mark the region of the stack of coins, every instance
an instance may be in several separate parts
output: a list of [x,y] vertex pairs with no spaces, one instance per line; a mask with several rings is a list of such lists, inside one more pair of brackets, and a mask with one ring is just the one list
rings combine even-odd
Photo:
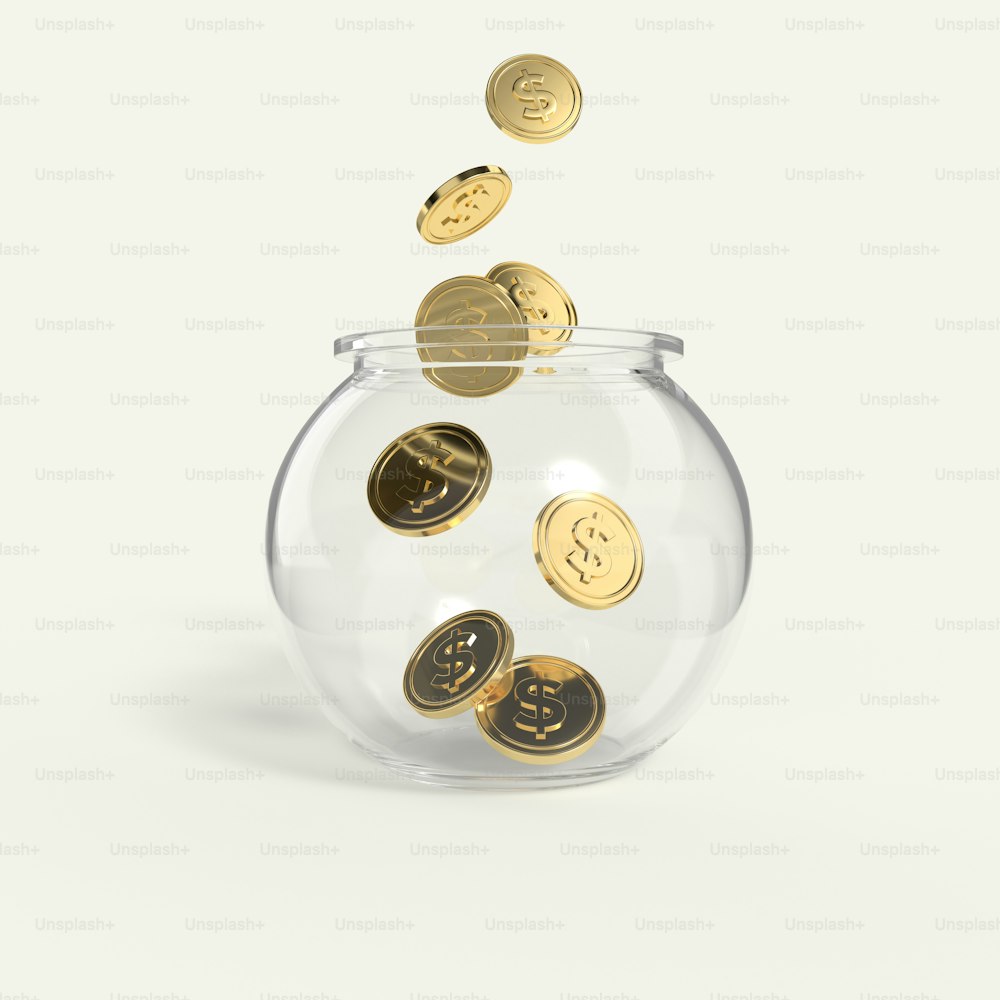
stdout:
[[[404,671],[403,696],[415,711],[432,720],[473,710],[482,736],[501,754],[529,764],[556,764],[576,758],[597,742],[605,722],[606,699],[599,683],[586,668],[555,655],[514,656],[515,637],[508,623],[495,610],[469,610],[437,625],[415,649]],[[565,348],[577,323],[575,304],[557,280],[535,265],[514,261],[497,264],[483,276],[458,276],[441,282],[426,295],[416,313],[418,350],[428,381],[449,394],[472,397],[493,395],[515,384],[527,355],[550,356]],[[368,501],[375,515],[388,530],[404,536],[429,536],[452,529],[469,518],[486,499],[492,476],[492,461],[483,439],[470,428],[440,421],[412,428],[387,446],[374,463],[368,481]],[[643,575],[643,546],[635,524],[615,501],[590,491],[571,491],[552,498],[537,515],[532,535],[533,560],[554,594],[582,609],[597,611],[613,607],[632,596]],[[548,56],[524,55],[508,59],[494,70],[487,85],[486,105],[493,122],[507,135],[526,143],[546,143],[568,135],[579,119],[582,101],[579,83],[568,68]],[[512,178],[497,164],[466,169],[438,187],[419,210],[417,228],[424,240],[446,245],[478,232],[501,212],[512,194]]]
[[[597,741],[604,723],[606,703],[600,684],[586,668],[554,655],[514,656],[515,636],[505,619],[493,610],[467,610],[435,627],[415,650],[404,671],[403,694],[413,709],[428,718],[445,718],[474,709],[480,732],[491,746],[513,759],[534,764],[562,763],[583,753]],[[430,536],[464,523],[486,499],[492,476],[492,460],[482,437],[463,425],[441,422],[413,428],[388,445],[374,462],[368,481],[368,500],[375,515],[387,529],[404,536]],[[555,594],[578,607],[593,611],[614,607],[630,597],[640,583],[643,570],[643,546],[635,524],[620,506],[605,496],[585,491],[570,491],[553,498],[537,515],[532,531],[532,552],[536,565]]]

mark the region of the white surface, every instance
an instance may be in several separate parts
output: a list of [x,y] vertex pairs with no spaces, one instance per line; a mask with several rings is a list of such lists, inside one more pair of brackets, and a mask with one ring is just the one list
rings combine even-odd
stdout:
[[[941,28],[939,18],[996,18],[990,5],[878,5],[868,14],[811,8],[797,16],[854,18],[847,30],[788,30],[793,7],[729,4],[675,11],[621,4],[593,11],[541,3],[508,14],[534,22],[520,31],[497,27],[490,9],[369,4],[356,15],[396,26],[354,31],[331,6],[304,3],[215,7],[197,17],[259,21],[259,28],[188,31],[185,7],[104,3],[86,8],[9,4],[0,16],[0,277],[3,590],[0,857],[0,996],[239,998],[691,998],[984,997],[995,979],[997,944],[997,451],[997,27]],[[688,357],[670,371],[714,419],[744,470],[760,546],[747,625],[716,700],[635,775],[581,790],[529,795],[440,792],[393,782],[352,751],[301,697],[267,621],[261,541],[270,478],[312,406],[343,377],[332,357],[333,336],[363,326],[406,325],[424,292],[443,277],[513,258],[535,261],[569,287],[583,323],[660,326],[686,337]],[[516,51],[548,51],[577,71],[591,103],[571,137],[547,147],[518,144],[495,129],[478,99],[493,66]],[[418,244],[413,220],[424,196],[459,168],[499,161],[516,180],[507,209],[482,235],[443,253]],[[338,103],[295,109],[261,103],[260,93],[327,95]],[[177,94],[176,107],[124,107],[111,95]],[[787,181],[785,169],[855,171],[854,180]],[[722,108],[716,95],[776,95],[771,107]],[[874,107],[864,95],[926,95],[917,107]],[[177,246],[170,256],[121,257],[120,244]],[[696,21],[694,30],[637,30],[638,18]],[[45,18],[112,21],[96,30],[50,30]],[[261,253],[261,244],[329,248],[296,259]],[[651,182],[644,171],[701,170],[701,180]],[[249,180],[186,180],[186,171],[249,171]],[[38,180],[57,170],[113,173],[102,180]],[[778,248],[768,256],[719,256],[719,245]],[[869,245],[927,247],[918,255],[872,257]],[[968,182],[937,179],[937,169],[994,173]],[[168,555],[118,555],[118,546],[164,546]],[[868,546],[914,546],[915,556],[870,555]],[[187,321],[247,323],[230,331],[187,329]],[[843,330],[795,329],[795,322],[846,321]],[[313,847],[313,857],[275,857],[270,848]],[[58,470],[94,472],[96,480],[53,481]],[[917,704],[876,708],[869,698],[897,695]],[[916,403],[871,406],[871,397],[900,394]],[[145,393],[167,398],[154,406],[119,405]],[[147,844],[168,856],[126,856]]]

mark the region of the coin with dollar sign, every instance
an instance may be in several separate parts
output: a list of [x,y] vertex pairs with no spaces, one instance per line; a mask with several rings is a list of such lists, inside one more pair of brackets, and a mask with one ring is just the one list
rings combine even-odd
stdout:
[[432,244],[447,244],[461,240],[482,228],[492,220],[504,206],[512,190],[512,180],[500,166],[484,165],[465,170],[447,181],[434,191],[421,208],[417,218],[417,230],[423,238]]
[[437,423],[413,428],[386,447],[375,462],[368,479],[368,501],[375,515],[390,530],[407,536],[429,536],[448,530],[465,520],[480,504],[490,484],[493,463],[481,438],[468,428],[452,423]]
[[578,121],[582,105],[582,96],[579,82],[568,68],[556,60],[542,55],[528,54],[516,56],[504,61],[493,71],[487,84],[486,101],[488,111],[493,121],[505,134],[525,142],[540,143],[553,141],[569,133]]
[[598,610],[611,608],[628,598],[640,584],[644,564],[643,547],[637,528],[623,509],[604,495],[575,490],[556,497],[539,514],[534,525],[533,544],[536,562],[548,583],[566,600],[585,609]]
[[404,676],[404,696],[413,709],[426,717],[443,718],[453,716],[493,698],[504,697],[509,686],[506,674],[512,660],[514,641],[510,627],[502,617],[492,611],[476,610],[457,615],[435,628],[416,649],[407,666]]
[[605,696],[596,679],[585,669],[567,660],[552,656],[525,656],[514,661],[505,680],[506,694],[477,704],[476,715],[481,733],[495,749],[514,760],[534,764],[553,764],[565,762],[582,754],[596,742],[604,725],[606,710]]
[[509,387],[522,375],[521,367],[507,363],[525,359],[528,347],[527,332],[517,307],[506,293],[494,283],[478,276],[459,276],[440,283],[425,296],[416,313],[418,355],[428,366],[422,371],[429,382],[452,394],[467,397],[487,396]]
[[[524,321],[528,326],[529,354],[545,356],[557,354],[572,335],[572,329],[577,323],[577,313],[572,300],[563,288],[553,277],[534,265],[518,262],[505,262],[492,267],[485,277],[504,289],[517,307]],[[533,328],[532,323],[541,325]]]

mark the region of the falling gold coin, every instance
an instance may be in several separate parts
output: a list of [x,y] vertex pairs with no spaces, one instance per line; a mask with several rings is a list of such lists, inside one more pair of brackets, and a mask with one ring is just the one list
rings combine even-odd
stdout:
[[[558,328],[577,326],[577,315],[575,306],[567,293],[554,278],[535,266],[519,262],[506,262],[494,266],[485,277],[504,289],[518,308],[524,322],[528,324],[529,352],[534,355],[552,355],[559,352],[572,335],[572,330]],[[540,325],[532,328],[532,323]]]
[[626,513],[610,499],[595,493],[578,491],[564,494],[551,501],[540,513],[534,525],[533,544],[536,561],[548,583],[565,599],[581,608],[597,610],[611,608],[628,598],[638,586],[643,572],[643,548],[637,529]]
[[404,694],[409,704],[422,715],[439,718],[456,715],[488,699],[506,694],[505,672],[511,663],[514,641],[510,627],[502,617],[490,611],[471,611],[453,617],[433,630],[413,653],[404,675]]
[[445,531],[461,523],[478,507],[490,484],[493,464],[484,443],[474,432],[458,424],[438,423],[413,428],[384,449],[372,468],[368,482],[368,499],[375,516],[392,531],[409,536],[429,536]]
[[[473,276],[461,276],[444,281],[429,292],[418,308],[415,321],[419,358],[430,366],[424,369],[424,375],[432,384],[452,394],[468,397],[486,396],[500,391],[513,384],[522,374],[521,367],[504,363],[524,360],[528,347],[527,334],[518,309],[501,288],[484,278]],[[436,327],[440,329],[418,329],[422,327]]]
[[488,111],[495,124],[507,135],[525,142],[540,143],[556,140],[571,131],[579,118],[582,102],[580,85],[573,73],[561,63],[547,56],[531,54],[516,56],[501,63],[493,72],[487,84],[486,101]]
[[447,244],[461,240],[482,228],[501,211],[511,192],[512,180],[500,166],[484,165],[463,171],[437,188],[422,206],[417,218],[417,228],[423,238],[432,244]]
[[606,701],[600,685],[588,671],[569,661],[551,656],[527,656],[514,661],[504,685],[508,690],[506,694],[479,703],[476,707],[476,718],[483,736],[498,751],[515,760],[532,764],[555,764],[571,760],[588,750],[598,739],[605,720]]

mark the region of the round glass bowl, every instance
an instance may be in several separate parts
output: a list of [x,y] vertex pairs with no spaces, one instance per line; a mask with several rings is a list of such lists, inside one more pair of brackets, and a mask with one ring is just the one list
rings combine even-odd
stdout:
[[[289,450],[275,480],[268,517],[266,546],[270,583],[282,618],[290,657],[333,725],[385,767],[422,781],[458,786],[542,787],[598,780],[624,771],[675,734],[712,686],[746,591],[751,561],[751,526],[747,497],[739,471],[724,441],[701,410],[663,370],[683,353],[681,341],[659,333],[577,328],[536,332],[559,346],[555,353],[526,353],[523,329],[490,327],[488,352],[454,351],[454,327],[393,331],[343,337],[335,345],[336,356],[354,370],[309,419]],[[404,695],[403,675],[414,652],[434,629],[454,616],[480,608],[503,617],[513,633],[513,660],[532,655],[561,658],[586,669],[603,691],[606,715],[599,737],[584,753],[566,762],[529,763],[510,758],[483,737],[475,709],[441,719],[416,713]],[[486,446],[491,476],[464,515],[425,535],[393,531],[375,512],[368,481],[386,449],[416,428],[455,424]],[[641,541],[641,579],[617,604],[583,605],[553,582],[536,550],[537,521],[558,497],[573,493],[598,494],[623,510]],[[452,391],[473,367],[484,384],[501,387],[483,396]]]

